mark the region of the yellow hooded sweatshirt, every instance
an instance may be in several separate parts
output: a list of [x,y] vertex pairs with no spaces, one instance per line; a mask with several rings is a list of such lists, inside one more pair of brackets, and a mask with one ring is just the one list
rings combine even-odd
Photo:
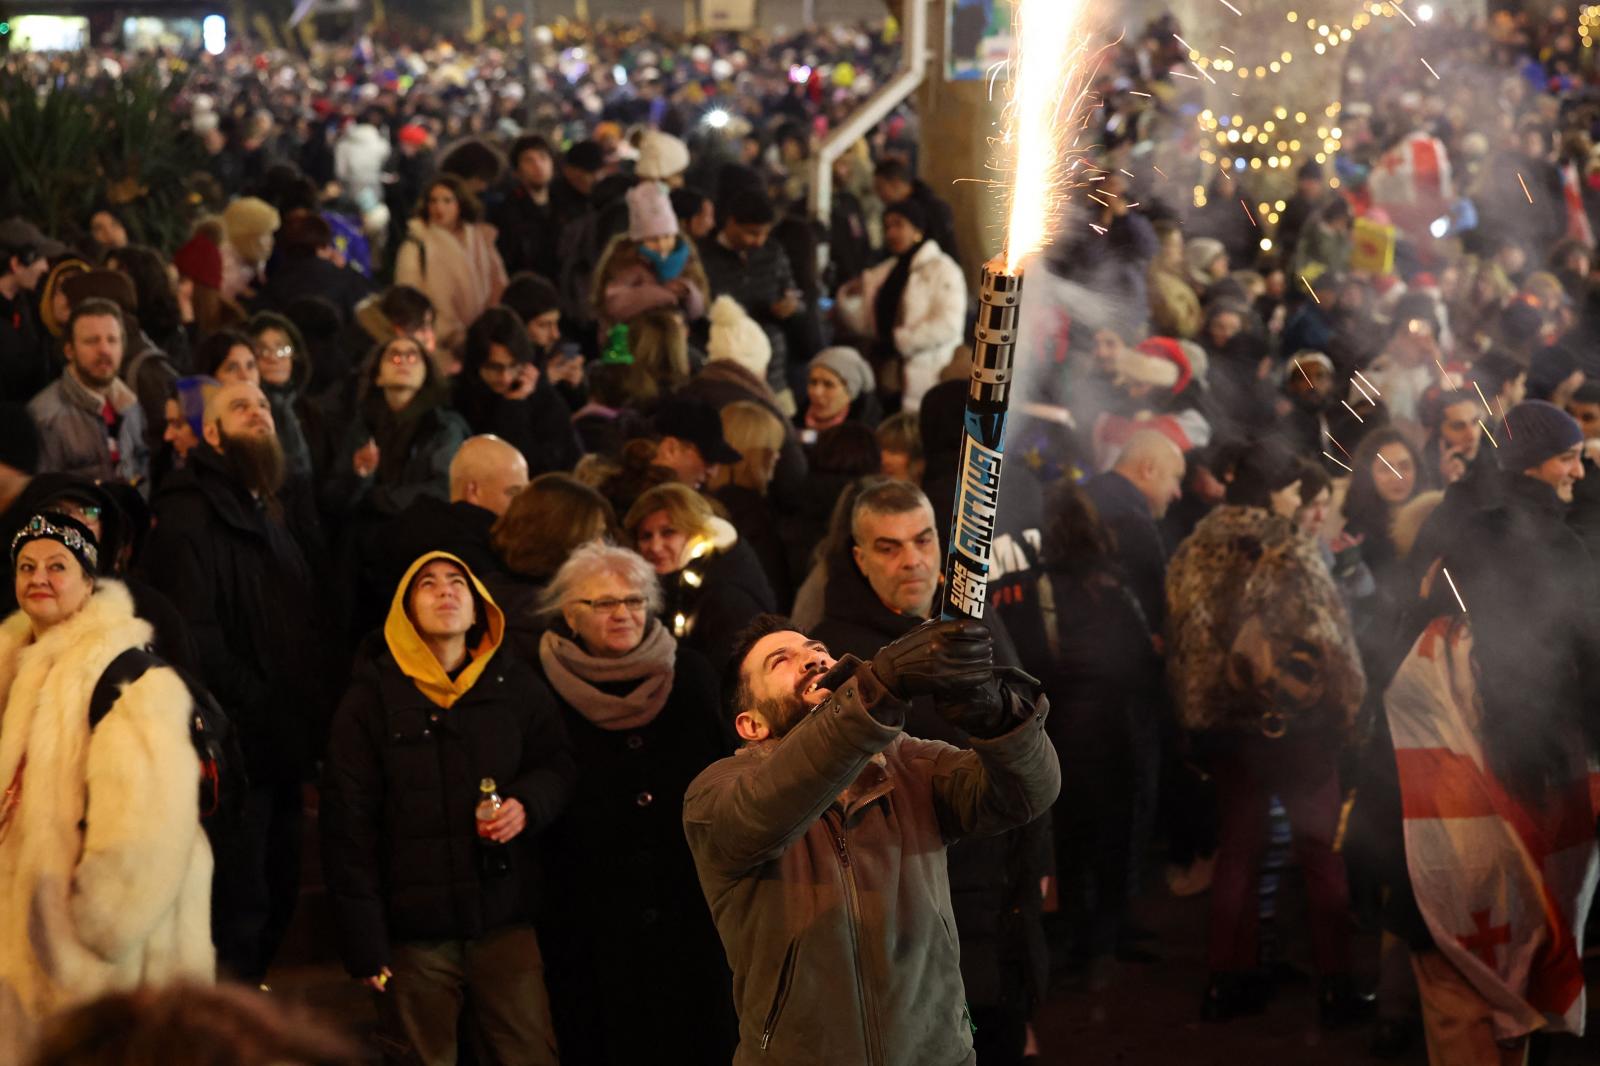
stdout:
[[[433,551],[425,554],[412,563],[398,584],[384,628],[386,643],[401,670],[429,700],[447,709],[468,693],[502,643],[505,626],[503,613],[470,568],[456,556],[442,551]],[[406,610],[407,594],[416,575],[426,565],[437,560],[445,560],[458,566],[468,579],[476,598],[480,615],[478,622],[484,629],[484,635],[475,647],[468,649],[469,663],[453,681],[423,640]]]

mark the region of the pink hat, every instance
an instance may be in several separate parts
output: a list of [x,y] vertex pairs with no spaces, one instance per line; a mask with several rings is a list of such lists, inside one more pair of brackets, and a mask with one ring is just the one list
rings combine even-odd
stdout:
[[678,221],[667,193],[659,183],[645,180],[626,193],[630,223],[628,236],[631,240],[642,241],[655,237],[674,235],[679,233]]

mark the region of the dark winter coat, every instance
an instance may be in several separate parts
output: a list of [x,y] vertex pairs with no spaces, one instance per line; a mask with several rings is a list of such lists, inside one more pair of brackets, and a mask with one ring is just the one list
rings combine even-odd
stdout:
[[258,296],[251,303],[252,310],[270,310],[284,315],[295,301],[307,297],[318,297],[327,300],[338,308],[344,321],[352,320],[358,303],[372,292],[371,282],[351,266],[342,266],[315,256],[294,259],[280,258]]
[[579,773],[574,799],[547,836],[547,868],[551,875],[550,909],[540,931],[549,983],[563,1063],[641,1066],[728,1062],[734,1039],[729,971],[696,876],[681,822],[685,791],[697,774],[728,753],[732,744],[720,717],[716,678],[703,657],[679,644],[671,693],[656,719],[637,729],[610,731],[597,727],[557,695]]
[[[447,709],[428,699],[402,670],[383,637],[374,634],[360,652],[349,689],[335,716],[322,787],[321,825],[325,872],[339,931],[343,961],[351,976],[370,977],[392,962],[392,946],[412,941],[473,940],[506,926],[531,923],[540,877],[537,838],[563,809],[573,789],[576,771],[553,695],[529,665],[500,648],[468,692]],[[496,875],[484,873],[474,813],[484,778],[493,778],[503,799],[517,799],[526,810],[527,828],[508,845],[511,871]]]
[[[384,417],[382,396],[375,389],[357,408],[344,437],[344,442],[324,489],[324,504],[330,511],[394,517],[421,496],[449,499],[449,466],[458,448],[471,433],[463,418],[440,402],[419,414],[414,431],[406,434],[394,420]],[[363,479],[353,471],[353,455],[370,439],[375,440],[381,453],[380,465],[372,475]],[[420,397],[413,403],[428,402]]]
[[1101,523],[1112,533],[1116,543],[1116,558],[1128,586],[1137,598],[1151,629],[1159,633],[1165,618],[1165,576],[1170,550],[1143,494],[1124,476],[1112,470],[1089,479],[1083,489],[1097,509]]
[[732,296],[768,336],[772,349],[765,380],[775,393],[788,389],[788,346],[785,322],[772,316],[771,307],[782,300],[787,290],[797,286],[789,258],[773,240],[747,254],[735,251],[723,245],[715,234],[700,242],[699,247],[702,263],[711,287],[711,299],[725,294]]
[[52,350],[47,333],[38,322],[33,306],[33,294],[20,290],[14,302],[0,296],[0,401],[26,403],[60,376],[64,365]]
[[751,489],[729,484],[711,494],[727,511],[729,520],[737,530],[740,543],[748,545],[756,557],[773,593],[776,605],[775,610],[785,611],[791,602],[797,584],[789,571],[787,553],[779,529],[772,498]]
[[733,527],[717,519],[720,534],[715,549],[661,580],[665,603],[660,617],[684,646],[703,654],[720,676],[737,634],[759,614],[773,612],[777,607],[777,600],[756,553],[735,534]]
[[532,394],[522,400],[510,399],[492,391],[473,367],[465,367],[456,382],[455,405],[474,433],[495,435],[517,448],[528,462],[530,477],[549,472],[569,473],[583,454],[572,421],[572,413],[553,384],[542,373]]
[[263,379],[260,385],[271,407],[278,440],[283,449],[287,474],[311,484],[315,484],[312,449],[303,425],[301,415],[313,369],[307,352],[296,352],[289,381],[282,385],[271,384]]
[[[1009,1005],[1025,1008],[1043,992],[1048,966],[1048,952],[1040,919],[1039,878],[1049,873],[1048,818],[982,839],[968,840],[950,849],[948,877],[960,948],[960,967],[969,1003],[987,1007]],[[883,604],[854,563],[842,555],[830,560],[823,621],[810,635],[824,644],[835,658],[850,653],[868,662],[880,648],[920,625],[923,619],[897,613]],[[929,698],[911,702],[904,723],[908,735],[970,748],[970,738],[944,720]],[[998,618],[988,618],[996,635],[996,661],[1016,664],[1015,652]]]
[[311,586],[307,562],[286,524],[239,486],[222,456],[204,444],[191,451],[186,467],[169,475],[152,504],[156,522],[143,553],[144,572],[150,583],[169,598],[187,622],[197,651],[201,677],[236,727],[252,781],[298,779],[304,774],[331,701],[326,687],[337,668],[324,634],[325,612]]
[[554,283],[560,276],[560,262],[557,252],[563,216],[556,214],[557,202],[553,195],[542,205],[535,202],[524,185],[519,182],[509,191],[490,219],[497,229],[497,245],[508,274],[530,271]]

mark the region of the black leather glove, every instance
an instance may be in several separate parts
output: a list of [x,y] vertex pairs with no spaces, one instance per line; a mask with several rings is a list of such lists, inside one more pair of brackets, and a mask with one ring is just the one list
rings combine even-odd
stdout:
[[976,739],[992,739],[1010,732],[1031,714],[1031,709],[1026,701],[1007,691],[1004,681],[1009,681],[1015,686],[1039,687],[1039,682],[1018,668],[996,668],[986,682],[968,691],[950,693],[935,697],[935,708],[945,720]]
[[988,627],[980,622],[964,619],[951,621],[927,621],[879,651],[871,662],[872,673],[890,694],[903,701],[918,695],[963,692],[979,687],[993,677],[993,641]]

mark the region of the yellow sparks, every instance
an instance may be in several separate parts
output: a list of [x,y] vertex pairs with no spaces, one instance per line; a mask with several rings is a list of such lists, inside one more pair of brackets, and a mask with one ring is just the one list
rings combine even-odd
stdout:
[[1381,453],[1377,453],[1376,457],[1400,480],[1404,480],[1403,476]]
[[1128,94],[1145,98],[1151,98],[1151,94],[1143,92],[1128,90]]
[[1445,391],[1454,391],[1455,387],[1451,384],[1451,380],[1444,366],[1440,360],[1436,357],[1435,361],[1441,373],[1441,385]]
[[1315,391],[1315,387],[1314,383],[1297,358],[1295,358],[1294,363],[1297,369],[1299,370],[1309,386]]
[[1083,130],[1090,107],[1095,65],[1089,53],[1088,0],[1022,0],[1016,7],[1014,34],[1016,49],[1006,114],[1004,143],[1015,148],[1004,261],[1007,272],[1015,273],[1027,256],[1048,244],[1058,223],[1071,160],[1082,157],[1075,139]]
[[1357,390],[1361,392],[1365,400],[1370,404],[1376,405],[1376,401],[1363,385],[1361,381],[1353,377],[1351,382]]
[[1218,0],[1220,2],[1237,16],[1243,17],[1243,13],[1228,0]]
[[1478,423],[1483,430],[1486,436],[1494,447],[1498,448],[1497,442],[1482,419],[1478,419]]
[[1352,468],[1323,449],[1322,455],[1341,468],[1353,474],[1354,472]]
[[1347,401],[1341,399],[1341,404],[1355,417],[1360,424],[1364,424],[1364,420]]
[[1523,177],[1519,171],[1517,178],[1527,200],[1530,205],[1534,203],[1534,201]]
[[1259,226],[1249,208],[1247,203],[1241,198],[1239,202],[1244,210],[1252,225],[1254,227],[1259,229]]
[[1315,302],[1320,305],[1320,298],[1311,284],[1302,273],[1299,277],[1306,289],[1312,296]]
[[1400,0],[1391,0],[1392,5],[1394,10],[1414,28],[1418,25],[1404,10]]
[[1463,614],[1468,613],[1458,589],[1450,575],[1447,568],[1441,568],[1442,572],[1448,583],[1460,607]]
[[1494,413],[1476,380],[1473,380],[1472,384],[1478,395],[1482,403],[1486,413],[1492,418]]
[[1437,80],[1442,80],[1438,74],[1425,58],[1419,57],[1421,62],[1432,76]]
[[1359,370],[1354,370],[1355,378],[1358,378],[1376,395],[1381,397],[1381,391],[1366,378]]

